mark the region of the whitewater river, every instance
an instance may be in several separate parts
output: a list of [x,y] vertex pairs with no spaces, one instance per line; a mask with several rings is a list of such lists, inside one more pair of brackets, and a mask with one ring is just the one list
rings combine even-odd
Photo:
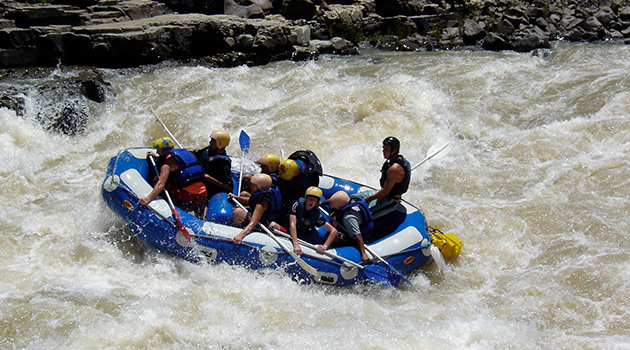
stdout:
[[[354,57],[324,57],[312,62],[279,62],[260,67],[224,69],[162,65],[142,69],[101,71],[117,95],[92,114],[86,130],[73,138],[44,130],[28,107],[23,118],[8,109],[0,109],[0,197],[1,201],[0,290],[0,349],[48,349],[630,349],[630,45],[579,45],[557,44],[552,51],[538,54],[474,52],[387,53],[367,50]],[[251,271],[239,266],[195,264],[155,250],[139,242],[101,200],[100,188],[108,160],[124,147],[143,146],[166,134],[151,114],[152,106],[184,146],[195,148],[206,146],[209,132],[222,127],[234,136],[227,152],[240,155],[237,136],[242,128],[251,136],[251,160],[266,152],[285,153],[308,147],[320,157],[325,172],[377,186],[383,137],[395,135],[403,142],[401,152],[414,164],[423,159],[432,145],[450,140],[455,146],[447,156],[427,162],[414,171],[407,200],[421,208],[431,226],[457,234],[465,245],[458,260],[441,272],[432,263],[408,277],[414,285],[391,289],[375,286],[337,287],[298,284],[280,271]],[[59,68],[48,79],[67,74]],[[27,107],[37,104],[26,95]]]

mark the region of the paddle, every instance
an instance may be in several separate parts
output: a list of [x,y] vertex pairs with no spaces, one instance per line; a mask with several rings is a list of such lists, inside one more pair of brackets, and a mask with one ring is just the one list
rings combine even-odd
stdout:
[[444,156],[449,153],[452,148],[450,141],[445,144],[441,145],[442,144],[436,144],[434,145],[428,150],[426,158],[411,168],[412,171],[421,165],[425,162],[431,159],[438,159]]
[[174,141],[177,145],[179,148],[183,148],[182,146],[175,137],[161,120],[155,112],[151,106],[151,111],[156,119],[161,125],[164,129]]
[[[275,236],[265,225],[258,221],[258,226],[270,237],[286,252],[293,257],[298,264],[307,272],[315,277],[316,280],[319,280],[319,273],[317,269],[309,265],[303,260],[294,252],[290,250],[277,238]],[[235,198],[232,198],[233,202],[242,209],[245,210],[247,209]]]
[[242,153],[242,156],[240,164],[240,173],[239,178],[238,191],[235,195],[240,195],[242,182],[243,170],[243,162],[245,155],[247,155],[249,151],[250,143],[250,138],[248,134],[243,130],[241,130],[241,132],[239,136],[239,142]]
[[[394,286],[394,287],[398,285],[399,279],[394,281],[389,279],[386,271],[381,271],[382,268],[376,265],[363,266],[353,261],[325,250],[323,253],[324,255],[341,260],[351,265],[364,270],[365,274],[370,278],[374,280],[381,281],[382,284],[386,284]],[[298,239],[298,243],[311,249],[316,250],[316,246],[308,242]],[[273,230],[275,234],[282,236],[286,238],[292,238],[289,234],[279,230]],[[382,283],[382,278],[384,278],[386,283]]]
[[369,246],[365,245],[365,249],[375,257],[379,260],[385,264],[394,272],[407,282],[410,286],[411,285],[413,284],[400,272],[396,269],[389,263],[373,251]]
[[[364,244],[365,249],[369,252],[375,257],[387,265],[392,271],[403,279],[411,285],[413,284],[397,270],[391,265],[386,261],[370,249],[367,244]],[[320,207],[318,207],[320,211],[329,217],[332,221],[336,221],[326,210]],[[340,229],[342,227],[338,222],[337,225]]]
[[[449,153],[452,148],[450,141],[443,145],[439,144],[434,145],[428,150],[426,158],[411,168],[412,171],[430,159],[438,159],[444,156]],[[432,257],[436,263],[439,270],[442,270],[445,266],[444,258],[438,248],[432,245],[429,249]]]
[[[192,242],[191,236],[188,231],[184,226],[180,219],[179,215],[176,209],[166,188],[164,188],[163,191],[167,199],[167,202],[172,212],[178,228],[182,233],[184,237],[189,241],[187,242]],[[160,174],[154,161],[153,156],[149,155],[148,157],[152,164],[159,181]]]

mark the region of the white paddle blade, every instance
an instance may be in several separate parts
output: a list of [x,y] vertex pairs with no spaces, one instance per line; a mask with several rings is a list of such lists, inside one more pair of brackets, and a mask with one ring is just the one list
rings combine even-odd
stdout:
[[433,259],[438,267],[438,268],[441,272],[446,266],[445,260],[444,259],[438,247],[434,245],[430,245],[430,252]]
[[453,148],[453,144],[449,141],[450,142],[443,143],[439,143],[434,145],[428,150],[427,154],[427,158],[434,159],[438,159],[443,157],[449,153],[452,149]]

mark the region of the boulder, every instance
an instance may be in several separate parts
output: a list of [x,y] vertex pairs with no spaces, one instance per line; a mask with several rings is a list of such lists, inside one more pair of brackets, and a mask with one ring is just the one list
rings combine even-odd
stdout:
[[475,45],[479,40],[483,39],[486,35],[485,27],[485,23],[481,22],[476,22],[470,19],[466,19],[464,23],[462,37],[465,45]]

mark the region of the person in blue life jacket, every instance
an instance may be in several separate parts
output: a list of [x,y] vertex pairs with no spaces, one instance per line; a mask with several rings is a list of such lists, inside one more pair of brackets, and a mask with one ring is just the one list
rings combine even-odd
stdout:
[[[279,158],[276,154],[270,153],[266,153],[259,158],[256,162],[261,168],[260,173],[266,174],[270,175],[275,184],[279,176],[277,172],[280,162]],[[249,174],[243,174],[242,189],[238,196],[236,196],[229,194],[230,198],[234,197],[242,204],[246,206],[248,205],[249,198],[251,195],[250,182],[253,175]]]
[[283,195],[285,203],[289,204],[298,199],[304,196],[306,189],[312,186],[318,186],[320,177],[323,173],[320,161],[312,151],[308,150],[301,150],[293,153],[286,159],[281,162],[278,169],[279,178],[277,184]]
[[357,197],[351,197],[344,191],[341,190],[334,193],[330,198],[328,202],[332,210],[331,215],[333,223],[339,232],[339,237],[329,234],[321,248],[328,249],[333,243],[338,246],[356,243],[360,253],[362,264],[368,264],[371,262],[366,253],[364,240],[371,232],[374,227],[372,216],[367,204],[364,199]]
[[[298,242],[298,238],[311,243],[318,243],[318,238],[317,227],[324,227],[328,232],[328,236],[337,237],[337,230],[331,224],[327,222],[323,215],[318,208],[323,194],[320,188],[311,185],[306,191],[305,196],[294,201],[290,208],[288,216],[289,218],[289,231],[293,245],[294,253],[301,255],[302,251]],[[325,244],[315,247],[320,254],[330,246]]]
[[205,173],[204,180],[207,190],[208,198],[212,197],[214,194],[222,192],[232,192],[234,187],[231,171],[231,159],[227,156],[226,149],[230,141],[230,137],[228,133],[222,130],[214,130],[209,137],[209,146],[192,152],[197,158]]
[[400,142],[396,137],[389,136],[383,140],[382,147],[382,151],[383,155],[386,160],[381,169],[381,176],[379,181],[381,188],[377,191],[364,197],[365,201],[369,203],[377,199],[375,204],[370,207],[372,211],[376,216],[378,212],[387,212],[396,207],[400,201],[403,194],[408,190],[411,177],[411,167],[409,162],[399,153],[400,149]]
[[273,185],[271,177],[267,174],[258,173],[251,178],[251,184],[252,194],[249,200],[249,210],[246,211],[239,207],[234,208],[233,215],[233,225],[240,227],[247,221],[247,224],[239,234],[233,238],[233,243],[240,244],[245,236],[247,235],[260,223],[266,226],[271,222],[278,220],[282,206],[282,198],[279,190]]
[[168,137],[164,137],[156,140],[153,145],[157,152],[157,154],[148,151],[147,156],[157,158],[157,170],[159,174],[159,178],[150,193],[139,200],[139,204],[146,205],[162,193],[165,188],[169,191],[174,202],[183,209],[187,211],[193,211],[196,215],[200,215],[204,208],[207,198],[206,188],[203,181],[204,177],[204,173],[195,156],[189,151],[185,149],[174,149],[174,143],[172,139]]

